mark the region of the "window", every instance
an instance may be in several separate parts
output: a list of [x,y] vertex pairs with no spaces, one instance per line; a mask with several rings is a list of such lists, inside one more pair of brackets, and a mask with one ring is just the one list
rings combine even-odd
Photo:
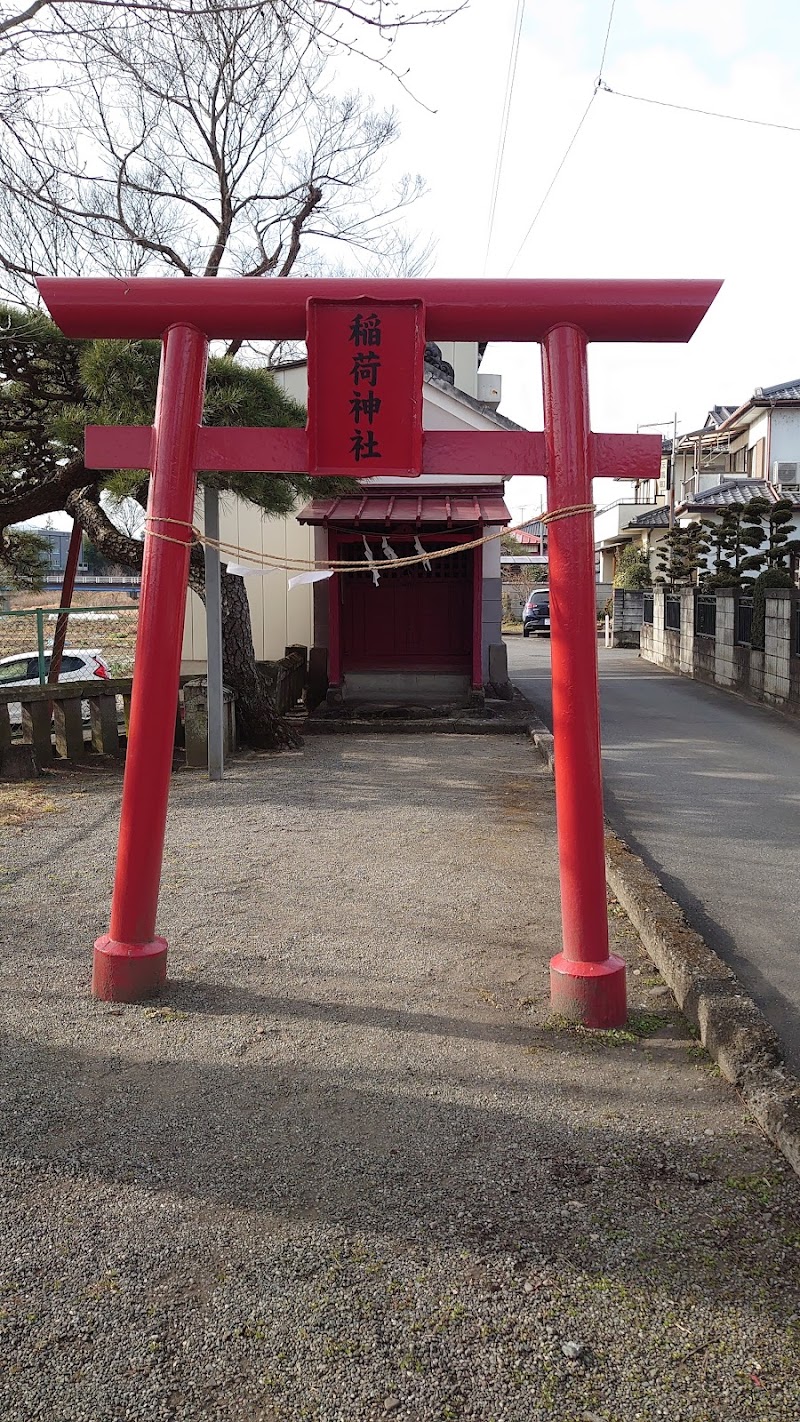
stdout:
[[[76,672],[82,669],[84,665],[83,659],[75,656],[64,655],[61,662],[60,675]],[[39,680],[39,664],[38,657],[31,657],[27,663],[27,678]],[[44,658],[44,675],[49,676],[51,657],[48,653]]]
[[15,662],[6,664],[0,667],[0,684],[11,684],[27,680],[29,676],[28,669],[28,661],[23,658]]

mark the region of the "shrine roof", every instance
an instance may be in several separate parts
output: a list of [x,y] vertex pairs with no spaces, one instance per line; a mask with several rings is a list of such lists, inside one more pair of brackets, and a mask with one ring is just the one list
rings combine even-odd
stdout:
[[497,492],[453,488],[394,494],[389,491],[330,498],[316,498],[297,514],[298,522],[312,525],[363,528],[371,527],[388,528],[404,525],[416,529],[438,526],[443,528],[472,527],[478,524],[506,524],[512,520],[503,498]]

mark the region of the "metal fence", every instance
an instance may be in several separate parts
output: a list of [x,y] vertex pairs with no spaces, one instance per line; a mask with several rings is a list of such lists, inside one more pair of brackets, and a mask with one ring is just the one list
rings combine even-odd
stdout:
[[800,602],[795,598],[793,608],[794,628],[794,632],[792,648],[794,656],[800,657]]
[[643,607],[642,620],[644,624],[652,625],[654,617],[654,596],[652,591],[650,592],[645,591],[643,595]]
[[751,641],[753,614],[753,597],[741,596],[737,599],[736,610],[736,633],[735,640],[737,645],[749,646]]
[[695,601],[695,634],[701,636],[708,636],[714,638],[716,634],[716,597],[708,594],[697,594]]
[[[111,677],[130,677],[133,671],[140,606],[121,594],[118,602],[99,604],[87,601],[85,594],[70,611],[61,669],[62,679],[80,671],[81,662],[70,653],[94,652],[106,662]],[[59,615],[57,595],[48,605],[45,592],[39,605],[25,606],[35,600],[28,596],[12,595],[6,599],[8,606],[0,609],[0,663],[7,663],[0,670],[0,677],[8,681],[37,681],[42,686],[47,680],[50,668],[50,656]]]
[[665,628],[677,631],[680,631],[681,623],[681,603],[679,595],[669,594],[665,594],[664,607]]

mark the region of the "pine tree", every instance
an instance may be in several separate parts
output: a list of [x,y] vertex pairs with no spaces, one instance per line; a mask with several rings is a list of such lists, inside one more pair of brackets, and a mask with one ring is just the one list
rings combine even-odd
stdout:
[[693,584],[700,569],[704,568],[709,546],[708,529],[702,522],[695,522],[683,527],[676,524],[660,542],[659,548],[656,583],[665,584],[671,588]]
[[757,499],[746,505],[738,503],[722,506],[717,517],[704,521],[709,533],[713,563],[710,574],[702,579],[703,587],[709,589],[727,586],[739,586],[747,582],[743,575],[748,568],[757,571],[763,561],[764,552],[755,553],[763,545],[765,534],[762,514],[770,507],[765,499]]
[[[6,329],[0,345],[0,556],[11,535],[1,531],[9,522],[63,509],[77,520],[96,549],[111,563],[133,569],[142,567],[143,543],[116,528],[101,505],[101,489],[147,503],[148,471],[103,473],[87,472],[83,463],[83,434],[86,424],[152,424],[161,351],[159,342],[68,341],[44,315],[0,307],[0,320]],[[223,675],[237,697],[237,719],[248,744],[270,746],[297,743],[294,731],[275,714],[266,681],[256,663],[244,580],[222,571]],[[243,364],[228,356],[209,360],[204,422],[209,425],[298,426],[304,422],[304,410],[286,397],[266,370]],[[202,480],[246,499],[272,515],[289,515],[301,497],[311,497],[314,482],[304,475],[229,473],[201,475]],[[204,553],[195,545],[190,556],[189,585],[201,598],[205,596]],[[326,493],[350,489],[349,481],[326,482]]]
[[43,587],[45,575],[49,566],[49,543],[32,530],[13,528],[6,531],[0,544],[0,592],[21,589],[28,591],[38,591]]
[[[740,564],[741,573],[758,575],[763,568],[766,560],[766,550],[763,545],[766,537],[765,519],[770,513],[770,503],[766,498],[759,496],[752,499],[744,507],[741,536],[744,546],[750,548],[751,552],[742,558]],[[742,581],[744,586],[751,586],[755,577],[742,576]]]
[[768,542],[766,555],[769,568],[788,568],[791,556],[800,552],[800,538],[790,536],[794,530],[791,525],[794,517],[794,506],[790,500],[782,499],[770,506],[767,536]]

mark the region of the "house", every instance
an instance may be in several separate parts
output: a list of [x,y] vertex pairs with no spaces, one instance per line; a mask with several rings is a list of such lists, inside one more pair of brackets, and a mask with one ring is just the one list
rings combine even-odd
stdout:
[[675,485],[676,505],[686,507],[699,495],[732,477],[764,481],[784,490],[789,497],[800,493],[800,384],[799,380],[759,389],[741,406],[714,406],[701,429],[682,436],[678,442],[675,463]]
[[512,536],[521,547],[541,556],[546,556],[548,549],[548,540],[547,525],[536,519],[516,531]]
[[[362,481],[359,495],[329,497],[320,478],[318,495],[292,518],[267,519],[253,506],[229,497],[221,503],[221,539],[240,547],[317,563],[336,560],[352,562],[355,571],[288,590],[286,575],[278,572],[246,579],[257,659],[273,660],[293,641],[316,647],[326,657],[330,699],[464,697],[481,689],[488,676],[488,647],[501,641],[501,539],[407,568],[392,568],[393,557],[458,549],[504,528],[511,519],[504,501],[504,479],[424,475],[403,481],[377,477]],[[498,414],[499,380],[480,374],[478,343],[427,345],[423,393],[423,428],[430,430],[515,430],[520,427]],[[183,670],[203,670],[206,654],[204,608],[193,594],[189,597],[183,651]],[[308,394],[306,361],[289,362],[275,373],[287,393],[304,405]]]
[[631,496],[620,498],[596,510],[594,518],[595,561],[597,583],[611,589],[619,557],[624,547],[631,543],[644,544],[644,538],[638,520],[654,512],[664,505],[666,490],[661,479],[637,482]]
[[658,481],[643,481],[630,499],[619,499],[595,514],[595,543],[598,581],[612,581],[620,553],[628,543],[642,548],[648,555],[655,574],[658,545],[670,528],[669,494],[674,490],[674,520],[681,525],[710,518],[726,504],[747,502],[760,495],[772,502],[788,497],[797,507],[795,526],[800,532],[800,379],[769,387],[759,387],[743,405],[717,404],[710,409],[701,428],[680,436],[673,452],[671,439],[662,441],[662,472]]

